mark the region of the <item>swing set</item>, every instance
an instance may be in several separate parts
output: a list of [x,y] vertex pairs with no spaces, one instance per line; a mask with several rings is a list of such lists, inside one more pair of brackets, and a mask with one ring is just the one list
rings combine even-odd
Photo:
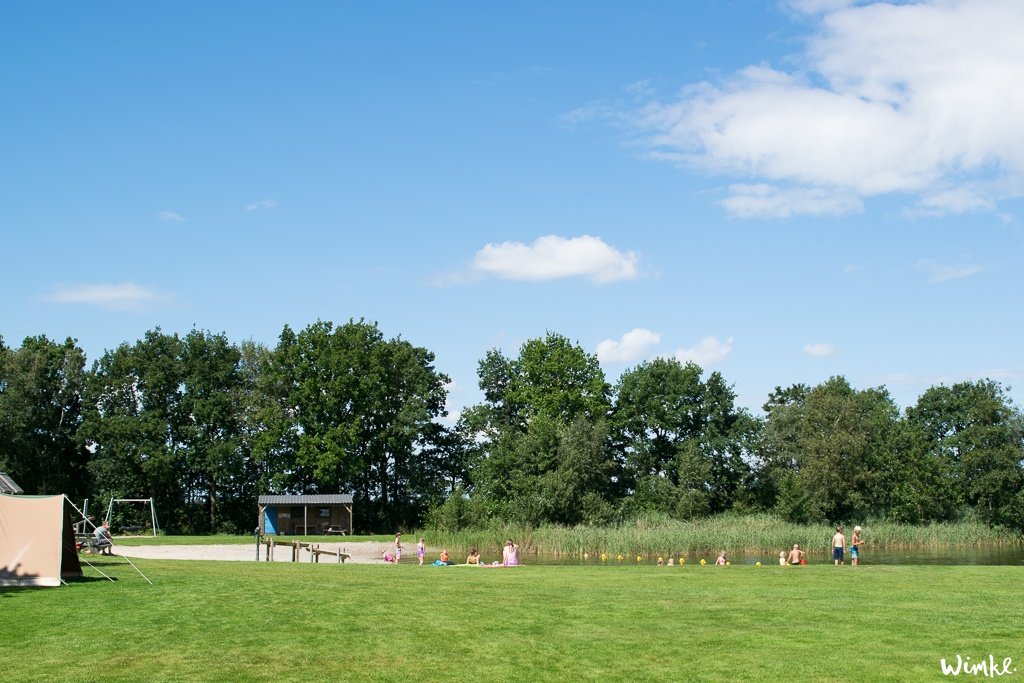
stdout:
[[[156,537],[159,531],[153,498],[137,499],[125,499],[111,498],[105,519],[112,522],[112,516],[115,503],[144,504],[148,504],[150,509],[150,514],[152,529],[152,536]],[[139,531],[141,527],[122,526],[121,531]]]

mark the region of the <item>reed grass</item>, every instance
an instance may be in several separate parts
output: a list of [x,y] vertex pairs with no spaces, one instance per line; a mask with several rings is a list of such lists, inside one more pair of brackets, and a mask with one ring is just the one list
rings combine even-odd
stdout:
[[[643,518],[613,526],[542,526],[537,528],[509,525],[451,531],[433,529],[415,532],[409,536],[427,536],[432,547],[464,548],[475,547],[488,552],[500,547],[506,539],[513,539],[525,553],[553,556],[582,556],[586,554],[667,555],[724,550],[731,552],[776,552],[797,543],[808,549],[824,549],[830,547],[834,527],[827,525],[802,525],[789,523],[767,514],[741,515],[726,514],[697,520],[681,521],[664,518]],[[1008,530],[992,528],[974,521],[929,524],[920,526],[867,521],[862,524],[864,542],[872,548],[934,548],[1024,544],[1024,535]],[[846,531],[848,539],[852,530],[851,526]]]

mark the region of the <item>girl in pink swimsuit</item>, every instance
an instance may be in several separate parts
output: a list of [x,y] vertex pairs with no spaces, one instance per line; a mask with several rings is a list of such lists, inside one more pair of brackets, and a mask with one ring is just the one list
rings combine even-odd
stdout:
[[510,566],[516,566],[519,564],[518,559],[518,546],[510,539],[508,539],[503,549],[503,565],[507,567]]

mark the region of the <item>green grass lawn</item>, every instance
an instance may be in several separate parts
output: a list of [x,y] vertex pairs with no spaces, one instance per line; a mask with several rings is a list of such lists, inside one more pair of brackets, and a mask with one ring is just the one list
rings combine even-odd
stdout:
[[118,556],[97,565],[118,579],[112,584],[86,566],[87,580],[49,589],[0,589],[0,645],[5,681],[144,681],[537,680],[876,681],[942,680],[939,658],[1012,658],[1024,679],[1024,624],[1021,595],[1024,570],[1014,567],[873,566],[656,567],[651,565],[592,567],[526,566],[510,570],[455,567],[164,561],[134,561],[155,583],[150,586]]

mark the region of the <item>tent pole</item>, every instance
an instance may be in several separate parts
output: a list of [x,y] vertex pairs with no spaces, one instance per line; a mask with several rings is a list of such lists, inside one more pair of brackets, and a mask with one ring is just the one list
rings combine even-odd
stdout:
[[[152,581],[135,566],[128,557],[121,555],[120,557],[124,559],[151,585],[153,585]],[[94,565],[86,559],[85,562],[91,567],[97,571],[106,578],[111,581],[115,580],[105,574]],[[79,514],[83,514],[81,510],[69,499],[65,497],[68,501],[75,509]],[[110,548],[113,548],[112,543]],[[89,521],[85,518],[87,523]],[[109,512],[108,514],[108,520],[109,518]],[[95,530],[95,525],[93,525],[93,526]]]
[[138,572],[140,576],[146,580],[150,585],[154,585],[142,571],[134,564],[127,556],[119,555],[129,563],[136,572]]
[[108,580],[114,583],[114,579],[109,576],[93,564],[88,560],[80,557],[80,561],[81,560],[85,561],[88,566],[95,570]]
[[[72,506],[82,517],[84,522],[93,526],[93,532],[96,528],[96,525],[89,522],[88,518],[83,510],[79,509],[70,499],[65,496],[67,500]],[[85,507],[87,508],[88,499],[86,499],[86,503]],[[83,531],[85,528],[83,525]]]

